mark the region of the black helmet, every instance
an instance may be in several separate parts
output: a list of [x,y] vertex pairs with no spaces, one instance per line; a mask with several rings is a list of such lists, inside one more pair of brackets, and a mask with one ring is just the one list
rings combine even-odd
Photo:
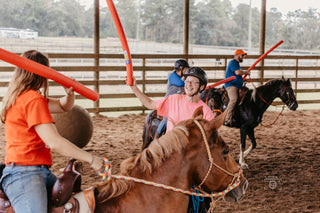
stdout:
[[182,67],[182,69],[186,67],[187,68],[189,68],[189,65],[187,61],[183,59],[180,59],[176,61],[174,65],[174,70],[180,70],[180,67]]
[[208,79],[207,75],[203,69],[199,67],[192,67],[188,69],[184,75],[186,79],[187,76],[192,76],[197,77],[200,81],[200,88],[203,84],[204,86],[204,88],[199,92],[201,92],[205,89],[207,85]]

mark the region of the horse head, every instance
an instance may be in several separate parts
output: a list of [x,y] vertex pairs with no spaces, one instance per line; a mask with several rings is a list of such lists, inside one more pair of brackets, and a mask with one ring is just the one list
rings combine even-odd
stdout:
[[240,182],[240,185],[225,195],[225,199],[228,201],[237,201],[242,198],[248,185],[248,181],[244,177],[241,170],[235,161],[231,156],[229,152],[229,146],[224,141],[217,131],[224,122],[227,110],[222,114],[211,121],[209,121],[202,119],[202,107],[197,109],[193,116],[194,121],[190,123],[189,137],[190,145],[193,146],[199,146],[192,162],[195,172],[194,177],[195,177],[193,185],[198,185],[198,187],[211,194],[225,190],[237,180]]
[[281,81],[282,89],[280,93],[280,98],[289,108],[291,110],[295,111],[297,109],[298,105],[294,92],[292,88],[291,82],[290,79],[288,79],[286,80],[283,76]]
[[204,90],[200,95],[200,99],[208,105],[215,115],[218,115],[222,113],[223,110],[224,112],[224,102],[225,102],[223,94],[224,93],[224,89],[222,88],[211,88]]

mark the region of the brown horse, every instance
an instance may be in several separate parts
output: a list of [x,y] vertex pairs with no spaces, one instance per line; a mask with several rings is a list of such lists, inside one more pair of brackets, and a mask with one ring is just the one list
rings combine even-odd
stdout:
[[[224,121],[225,115],[223,114],[210,122],[203,119],[202,108],[201,106],[194,114],[192,119],[181,122],[169,132],[160,138],[155,140],[145,149],[141,153],[122,162],[121,167],[121,174],[127,176],[138,178],[187,190],[194,186],[200,186],[202,190],[208,193],[220,192],[224,190],[234,182],[235,177],[239,176],[240,185],[225,195],[225,199],[229,201],[239,201],[243,196],[248,184],[247,180],[243,176],[239,167],[229,153],[229,148],[217,131]],[[96,198],[96,213],[105,213],[112,212],[120,213],[124,212],[137,213],[147,212],[150,213],[161,213],[165,212],[186,213],[188,208],[189,198],[186,194],[144,184],[131,182],[127,180],[120,180],[112,178],[109,182],[98,185],[97,188],[99,192]]]
[[[239,167],[229,153],[229,148],[216,130],[222,125],[225,118],[225,113],[219,116],[210,122],[203,119],[202,106],[194,112],[193,119],[181,122],[169,132],[165,135],[151,143],[150,146],[137,155],[126,160],[121,165],[121,175],[128,176],[166,185],[189,191],[194,186],[209,194],[213,197],[215,192],[220,192],[227,189],[237,181],[239,186],[224,195],[225,200],[230,201],[239,201],[243,196],[248,185],[247,181],[244,177]],[[173,212],[180,213],[186,213],[189,202],[189,195],[185,192],[178,192],[153,186],[133,182],[126,180],[120,180],[116,178],[118,176],[112,176],[111,180],[97,185],[95,191],[96,203],[94,212],[99,213],[140,213],[144,212],[153,213]],[[63,207],[49,212],[64,212]],[[6,212],[13,212],[11,207]]]

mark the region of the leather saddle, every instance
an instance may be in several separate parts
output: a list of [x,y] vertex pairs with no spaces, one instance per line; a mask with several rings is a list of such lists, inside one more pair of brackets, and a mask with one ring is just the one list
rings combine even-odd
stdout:
[[55,183],[52,189],[52,205],[58,207],[64,205],[70,198],[73,192],[77,193],[81,191],[81,174],[77,171],[72,169],[75,161],[75,159],[70,159],[69,163],[68,163],[63,172],[58,178]]
[[[50,208],[49,212],[56,213],[80,213],[84,212],[86,213],[93,212],[95,207],[95,195],[94,197],[95,190],[94,188],[90,188],[84,191],[81,191],[81,179],[82,163],[74,164],[75,160],[71,158],[63,172],[58,178],[53,187],[52,192],[52,200],[50,204],[51,208]],[[5,194],[0,187],[0,212],[4,212],[9,213],[14,212],[11,206],[10,202]],[[2,175],[5,164],[0,164],[0,179]],[[75,164],[75,170],[72,168]],[[81,211],[79,210],[81,206]]]

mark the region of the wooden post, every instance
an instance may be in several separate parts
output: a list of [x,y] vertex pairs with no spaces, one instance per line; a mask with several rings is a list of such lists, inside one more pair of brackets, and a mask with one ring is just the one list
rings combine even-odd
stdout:
[[[94,0],[94,82],[95,80],[94,87],[94,91],[98,92],[100,95],[99,90],[100,92],[99,85],[99,68],[100,62],[99,64],[100,58],[100,30],[99,25],[100,27],[100,22],[99,11],[100,13],[99,6],[99,0]],[[99,98],[95,103],[94,101],[95,114],[99,114]]]
[[190,10],[189,6],[190,0],[185,0],[184,13],[184,53],[188,58],[189,50],[189,8]]
[[[143,81],[142,86],[142,90],[143,94],[145,94],[146,88],[146,82],[145,84],[146,80],[146,77],[145,79],[146,75],[146,67],[145,69],[146,63],[146,59],[144,56],[142,64],[143,69],[142,67],[142,83]],[[142,113],[145,114],[145,108],[142,104],[143,108]]]
[[[265,31],[266,25],[266,0],[261,0],[261,13],[260,30],[260,55],[264,54],[265,50],[265,35],[266,29]],[[260,65],[261,65],[260,76],[260,85],[262,85],[264,81],[264,59],[262,59]]]
[[296,64],[295,79],[295,92],[294,90],[295,94],[297,94],[297,89],[298,79],[298,75],[299,63],[299,59],[297,56],[296,60]]

